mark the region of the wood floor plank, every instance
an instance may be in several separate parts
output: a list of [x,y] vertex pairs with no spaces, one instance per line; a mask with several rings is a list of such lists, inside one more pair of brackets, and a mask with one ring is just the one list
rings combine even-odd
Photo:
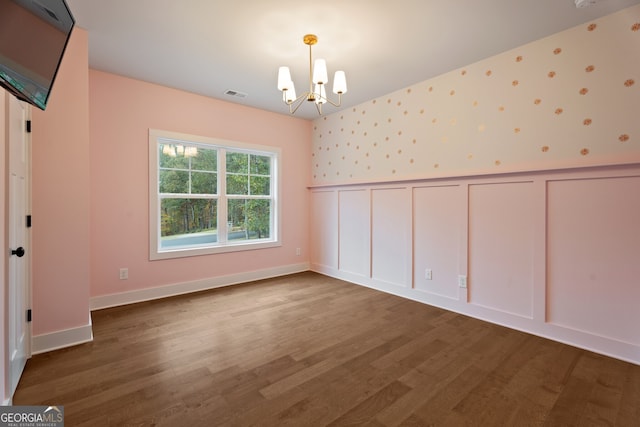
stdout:
[[354,407],[346,413],[340,416],[327,425],[335,427],[339,426],[358,425],[369,424],[375,421],[374,417],[381,411],[392,404],[398,399],[410,391],[412,389],[399,381],[394,381],[383,388]]
[[444,386],[439,388],[438,392],[415,411],[415,414],[429,425],[437,425],[447,419],[456,406],[479,384],[486,380],[488,372],[483,370],[472,364],[462,371],[456,373]]
[[64,405],[66,426],[284,426],[367,425],[371,426],[482,425],[539,426],[606,425],[638,427],[640,416],[640,366],[631,364],[314,273],[309,272],[160,300],[92,312],[94,342],[35,356],[29,360],[13,400],[16,405]]
[[631,425],[639,420],[640,420],[640,369],[633,365],[623,366],[623,369],[625,379],[622,396],[620,403],[620,408],[617,415],[615,425]]

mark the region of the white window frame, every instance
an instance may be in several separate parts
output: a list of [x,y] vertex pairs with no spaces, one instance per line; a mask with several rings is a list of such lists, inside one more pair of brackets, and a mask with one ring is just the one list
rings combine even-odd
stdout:
[[[280,162],[281,152],[279,148],[206,137],[155,129],[149,129],[149,243],[149,260],[158,260],[251,250],[276,247],[281,246],[280,235]],[[217,196],[218,216],[218,236],[225,236],[216,243],[209,246],[187,247],[160,249],[160,218],[159,169],[158,145],[168,142],[188,144],[208,145],[218,150],[218,192]],[[221,160],[225,157],[227,150],[235,152],[245,152],[251,154],[264,155],[272,157],[271,182],[271,214],[272,222],[269,238],[255,240],[227,241],[227,215],[226,174],[226,162]],[[246,198],[232,196],[228,198]]]

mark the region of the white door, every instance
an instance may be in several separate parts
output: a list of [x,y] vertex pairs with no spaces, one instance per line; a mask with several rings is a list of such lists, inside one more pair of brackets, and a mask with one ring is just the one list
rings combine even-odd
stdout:
[[9,214],[8,218],[9,256],[8,270],[9,278],[8,300],[9,316],[8,320],[9,346],[9,396],[13,395],[30,353],[30,342],[31,336],[30,329],[27,319],[27,311],[30,305],[30,290],[29,279],[30,250],[27,225],[27,219],[29,199],[29,174],[30,161],[29,138],[26,129],[26,123],[30,108],[24,103],[12,96],[8,96],[7,115],[8,119],[7,128],[9,132],[8,183],[8,196]]

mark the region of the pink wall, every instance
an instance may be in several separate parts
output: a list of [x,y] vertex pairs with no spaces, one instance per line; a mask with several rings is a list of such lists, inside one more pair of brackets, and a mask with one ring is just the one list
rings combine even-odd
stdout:
[[33,225],[32,233],[33,257],[32,293],[33,297],[33,336],[69,329],[89,324],[89,198],[90,192],[89,175],[88,76],[88,37],[86,31],[75,27],[60,69],[46,111],[33,108],[32,159],[32,203]]
[[[308,162],[299,161],[310,157],[311,122],[250,108],[90,69],[89,73],[90,101],[91,166],[90,193],[91,209],[90,280],[92,297],[150,288],[308,262],[308,218],[309,208],[307,187],[310,175]],[[282,208],[281,247],[241,252],[167,260],[149,261],[148,188],[148,132],[151,128],[282,148],[281,204]],[[129,280],[120,280],[118,272],[121,267],[129,268]],[[302,256],[296,256],[296,248],[301,248]]]

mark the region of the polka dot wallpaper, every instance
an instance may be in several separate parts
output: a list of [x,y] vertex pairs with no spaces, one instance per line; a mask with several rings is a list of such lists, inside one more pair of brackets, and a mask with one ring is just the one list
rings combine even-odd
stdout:
[[371,182],[458,176],[640,162],[640,5],[537,41],[339,112],[320,117],[313,122],[312,185]]

